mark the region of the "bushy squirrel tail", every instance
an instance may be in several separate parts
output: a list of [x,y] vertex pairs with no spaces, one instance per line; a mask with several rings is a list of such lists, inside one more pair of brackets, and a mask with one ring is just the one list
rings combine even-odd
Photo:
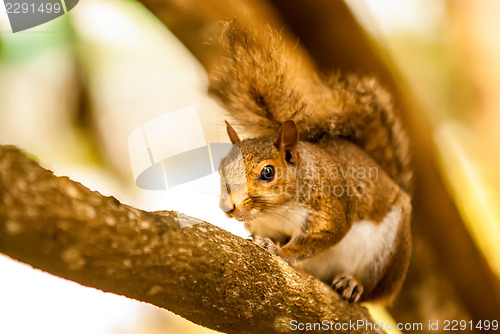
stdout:
[[315,142],[333,137],[343,137],[355,143],[374,159],[389,176],[404,190],[409,192],[411,188],[412,174],[410,163],[408,138],[395,111],[388,93],[372,78],[362,78],[352,75],[345,76],[338,74],[320,77],[307,56],[298,46],[291,47],[280,34],[268,27],[260,31],[252,30],[234,20],[227,23],[221,39],[223,54],[218,65],[210,75],[210,89],[234,121],[237,129],[249,137],[258,137],[275,136],[281,124],[290,119],[297,123],[301,140]]

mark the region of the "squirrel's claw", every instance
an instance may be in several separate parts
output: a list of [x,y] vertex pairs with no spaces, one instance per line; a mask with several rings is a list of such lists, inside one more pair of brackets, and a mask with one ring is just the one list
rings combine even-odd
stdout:
[[361,283],[355,278],[352,275],[345,273],[336,276],[332,283],[332,288],[345,300],[352,302],[358,302],[360,299],[364,289]]
[[253,242],[267,250],[269,252],[275,255],[280,255],[280,247],[274,243],[271,239],[255,235],[251,235],[250,238],[251,238]]

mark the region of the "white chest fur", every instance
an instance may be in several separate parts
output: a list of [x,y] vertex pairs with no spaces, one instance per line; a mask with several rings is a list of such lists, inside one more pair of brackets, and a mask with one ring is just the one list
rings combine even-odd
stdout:
[[303,227],[309,214],[309,212],[301,207],[297,204],[293,204],[289,205],[285,205],[280,209],[276,211],[271,211],[261,212],[258,217],[258,218],[244,224],[246,228],[251,234],[269,238],[273,240],[282,242],[287,239],[295,237],[303,231]]
[[337,244],[321,254],[317,256],[299,262],[296,266],[326,282],[331,282],[339,273],[348,273],[359,279],[364,286],[368,286],[377,282],[372,281],[379,278],[381,273],[392,254],[394,248],[394,244],[402,216],[402,209],[393,205],[381,223],[377,224],[371,221],[366,220],[355,222],[346,236]]

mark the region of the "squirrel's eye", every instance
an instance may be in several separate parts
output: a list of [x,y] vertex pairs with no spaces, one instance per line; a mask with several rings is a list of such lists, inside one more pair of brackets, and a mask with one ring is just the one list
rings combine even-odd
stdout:
[[271,181],[274,179],[275,175],[275,170],[273,166],[271,165],[266,165],[262,170],[259,176],[259,179],[266,181]]

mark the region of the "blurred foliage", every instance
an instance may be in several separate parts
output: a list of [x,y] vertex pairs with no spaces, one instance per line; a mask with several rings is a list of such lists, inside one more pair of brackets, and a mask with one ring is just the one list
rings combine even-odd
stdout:
[[70,20],[68,15],[63,15],[57,19],[38,27],[33,28],[28,31],[15,34],[3,34],[2,43],[3,41],[3,57],[6,62],[13,62],[22,63],[39,56],[46,51],[55,47],[66,46],[72,39]]
[[429,32],[423,35],[414,32],[402,33],[395,32],[387,37],[385,41],[397,66],[403,74],[419,100],[424,106],[423,110],[427,113],[427,117],[435,125],[449,119],[457,119],[469,122],[472,116],[470,107],[473,100],[474,89],[466,75],[461,69],[461,65],[454,55],[442,32]]

